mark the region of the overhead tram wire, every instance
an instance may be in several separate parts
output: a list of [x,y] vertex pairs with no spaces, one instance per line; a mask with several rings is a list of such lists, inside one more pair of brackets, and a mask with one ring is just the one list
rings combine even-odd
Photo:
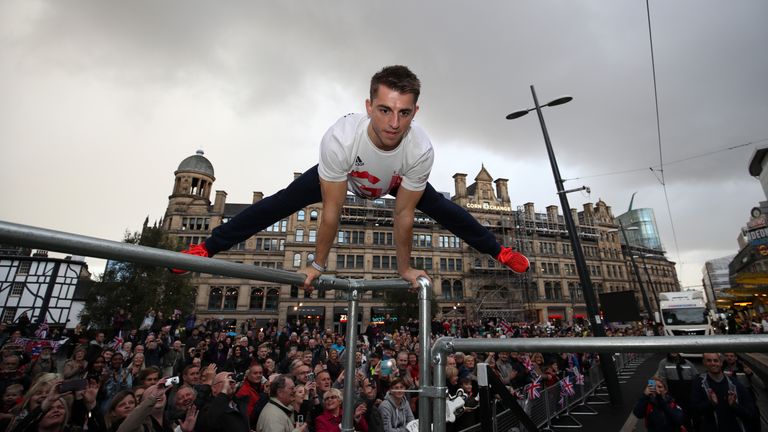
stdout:
[[[768,137],[758,140],[714,150],[699,154],[678,159],[670,162],[666,162],[666,167],[676,164],[699,158],[737,149],[748,146],[759,144],[759,143],[768,141]],[[563,180],[563,182],[583,179],[626,174],[650,170],[654,171],[660,167],[657,164],[656,166],[628,169],[619,171],[615,171],[597,174],[568,178]]]

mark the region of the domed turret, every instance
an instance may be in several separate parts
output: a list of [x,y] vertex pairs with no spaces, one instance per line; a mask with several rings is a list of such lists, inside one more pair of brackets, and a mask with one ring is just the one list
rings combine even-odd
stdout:
[[204,157],[204,153],[203,150],[197,150],[196,154],[188,157],[181,162],[177,170],[177,173],[182,171],[187,172],[192,172],[206,175],[210,177],[214,177],[214,170],[210,161]]
[[213,164],[204,156],[203,150],[198,150],[195,155],[189,156],[182,161],[175,173],[175,180],[173,192],[170,198],[186,196],[200,197],[209,201],[212,183],[215,181]]

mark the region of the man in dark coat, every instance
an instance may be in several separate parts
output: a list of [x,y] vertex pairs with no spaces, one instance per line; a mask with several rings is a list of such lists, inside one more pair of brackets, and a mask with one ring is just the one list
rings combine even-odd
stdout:
[[197,421],[196,431],[201,432],[225,431],[230,432],[250,432],[249,420],[247,413],[247,398],[238,398],[234,397],[235,382],[231,373],[227,372],[217,373],[214,379],[211,388],[214,398],[203,406]]

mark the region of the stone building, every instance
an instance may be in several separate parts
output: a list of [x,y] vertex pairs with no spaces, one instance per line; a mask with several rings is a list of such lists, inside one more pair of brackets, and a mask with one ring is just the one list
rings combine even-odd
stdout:
[[[585,315],[583,298],[563,218],[556,205],[548,207],[544,213],[536,212],[532,202],[514,208],[509,200],[508,179],[494,179],[482,166],[472,184],[467,185],[467,174],[454,174],[454,196],[444,195],[467,210],[482,224],[494,232],[503,244],[515,246],[531,259],[531,269],[526,275],[516,275],[490,257],[476,252],[424,214],[417,212],[414,219],[412,265],[425,270],[432,277],[438,317],[450,319],[504,318],[511,321],[573,320]],[[215,317],[235,320],[254,319],[259,323],[274,319],[342,330],[347,317],[345,292],[317,290],[308,297],[300,287],[193,273],[193,284],[197,287],[196,310],[198,318]],[[393,228],[394,198],[366,200],[349,195],[342,214],[338,234],[328,260],[328,274],[336,277],[373,279],[397,277]],[[213,165],[200,152],[182,161],[175,173],[174,185],[162,226],[185,244],[199,243],[207,237],[213,228],[227,221],[251,203],[228,203],[226,191],[216,191],[211,202],[212,187],[215,180]],[[245,264],[295,271],[312,259],[322,205],[318,203],[300,210],[216,257]],[[578,223],[592,278],[597,293],[635,289],[623,255],[610,207],[600,200],[596,205],[586,204],[581,212],[572,210]],[[397,318],[397,308],[388,307],[382,294],[365,292],[359,302],[361,323]],[[662,256],[659,265],[675,276],[674,265]],[[253,192],[252,203],[262,199],[263,193]],[[679,289],[675,286],[659,285],[666,290]]]

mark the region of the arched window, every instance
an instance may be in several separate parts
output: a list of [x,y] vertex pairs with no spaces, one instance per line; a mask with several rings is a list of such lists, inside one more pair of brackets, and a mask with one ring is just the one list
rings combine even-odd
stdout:
[[224,298],[224,303],[223,310],[235,310],[237,306],[238,297],[239,293],[239,289],[236,287],[228,287],[226,291]]
[[303,242],[304,240],[304,229],[297,229],[295,233],[295,241],[298,242]]
[[563,296],[562,293],[562,287],[560,282],[555,282],[553,285],[553,289],[554,299],[561,300]]
[[306,214],[305,210],[299,210],[297,214],[297,220],[300,221],[304,221],[306,216]]
[[293,256],[293,265],[296,269],[297,268],[301,267],[301,254],[299,253],[295,253]]
[[310,219],[311,221],[315,221],[319,218],[318,217],[319,214],[317,210],[311,210],[310,215]]
[[443,297],[450,300],[452,297],[451,284],[449,280],[443,280],[441,285]]
[[453,282],[453,297],[458,300],[463,299],[463,285],[461,281],[458,280]]
[[217,287],[213,287],[210,289],[209,296],[208,309],[215,310],[221,309],[222,298],[223,296],[221,288]]
[[545,293],[545,298],[549,300],[554,299],[554,297],[552,289],[552,283],[550,282],[546,282],[544,283]]
[[265,310],[273,311],[278,309],[279,299],[279,289],[273,288],[268,291],[266,298],[265,306]]
[[250,298],[249,309],[254,310],[259,310],[263,309],[264,293],[264,289],[259,287],[255,287],[251,289]]

